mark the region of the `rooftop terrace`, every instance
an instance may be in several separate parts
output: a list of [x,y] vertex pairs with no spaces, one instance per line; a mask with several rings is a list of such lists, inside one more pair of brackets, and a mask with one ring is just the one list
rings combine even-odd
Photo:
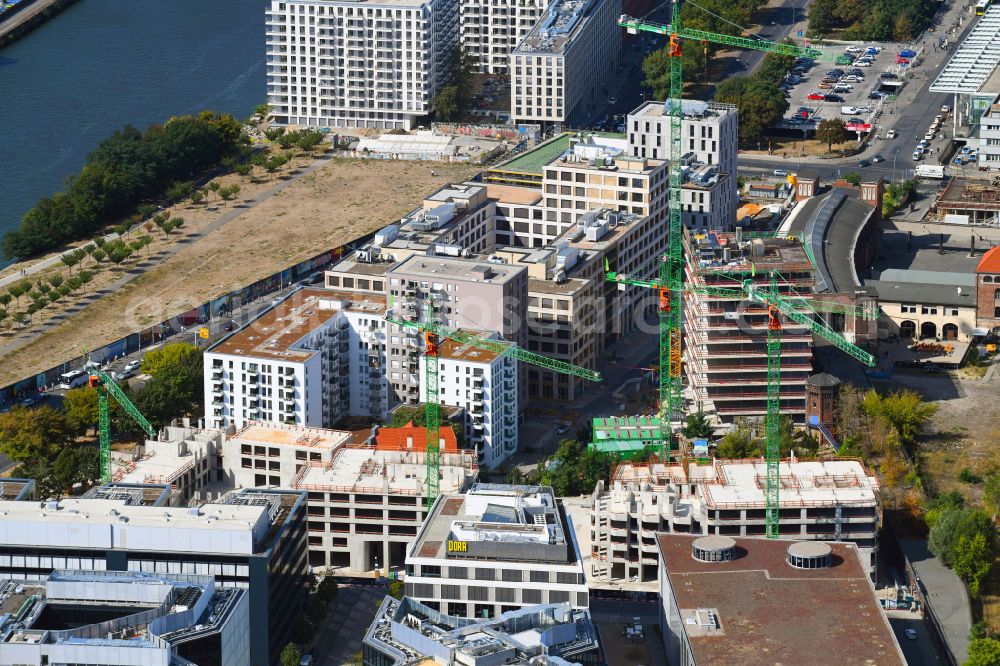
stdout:
[[333,448],[355,440],[356,436],[355,432],[308,427],[284,425],[276,423],[249,421],[232,435],[227,438],[278,446],[292,446],[296,448]]

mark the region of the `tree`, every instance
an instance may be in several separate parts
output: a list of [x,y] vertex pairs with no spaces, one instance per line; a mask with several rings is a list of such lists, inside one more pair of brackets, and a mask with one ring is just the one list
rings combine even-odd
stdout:
[[98,264],[102,262],[108,255],[108,253],[98,247],[93,249],[95,250],[89,254]]
[[54,288],[59,288],[63,284],[64,280],[63,276],[59,274],[55,274],[49,277],[49,284]]
[[857,186],[861,183],[861,177],[859,173],[855,172],[850,172],[844,175],[844,180],[852,185]]
[[70,269],[70,273],[72,274],[72,267],[78,263],[81,258],[74,252],[69,252],[61,255],[60,259],[62,263]]
[[338,593],[338,585],[335,579],[331,576],[325,576],[320,581],[316,588],[315,594],[326,603],[332,602],[336,597]]
[[54,484],[60,486],[68,495],[75,484],[89,485],[100,478],[100,449],[94,446],[77,445],[64,447],[56,457],[51,468]]
[[175,202],[178,202],[191,195],[194,189],[194,181],[175,181],[166,189],[165,194],[168,200]]
[[207,185],[207,189],[213,193],[218,194],[221,187],[221,185],[218,181],[214,180]]
[[[228,201],[235,193],[227,186],[219,189],[218,194],[224,201]],[[267,163],[270,164],[270,162]]]
[[818,36],[822,37],[829,34],[835,28],[835,18],[832,3],[818,0],[814,0],[810,6],[808,12],[808,28],[810,32]]
[[281,136],[285,133],[286,129],[283,127],[272,127],[267,129],[264,133],[266,138],[270,141],[275,141]]
[[715,101],[737,105],[740,117],[740,144],[746,147],[756,144],[767,128],[780,120],[789,107],[783,93],[776,83],[755,75],[749,78],[738,76],[723,80],[716,88]]
[[908,41],[914,37],[914,31],[915,25],[913,20],[909,15],[904,13],[899,15],[896,19],[893,28],[893,38],[899,42],[904,42]]
[[320,144],[322,143],[324,137],[323,133],[317,130],[302,130],[299,134],[296,144],[299,148],[306,152],[310,152]]
[[307,604],[306,613],[307,617],[315,626],[319,626],[325,619],[328,613],[328,604],[323,600],[314,594],[309,596]]
[[682,431],[683,436],[689,439],[704,438],[710,438],[714,433],[714,429],[704,412],[698,411],[688,416]]
[[98,400],[97,389],[90,387],[69,389],[64,396],[63,405],[63,410],[67,427],[71,433],[79,435],[86,434],[87,430],[97,425],[98,419]]
[[954,572],[968,584],[970,594],[974,597],[978,597],[981,581],[989,573],[995,554],[995,548],[993,542],[987,542],[987,536],[982,533],[977,533],[972,536],[961,535],[954,548]]
[[438,116],[443,120],[452,120],[458,117],[459,113],[458,98],[458,92],[456,86],[451,85],[447,86],[443,86],[434,97],[432,105]]
[[195,191],[191,193],[191,199],[192,203],[197,205],[201,203],[205,200],[205,196],[203,192],[199,190],[195,190]]
[[1000,640],[988,637],[983,637],[971,640],[968,647],[968,657],[963,666],[997,666],[1000,662]]
[[19,282],[9,285],[7,289],[9,295],[16,300],[18,307],[20,297],[29,291],[27,290],[22,282]]
[[643,85],[651,89],[653,99],[664,100],[669,96],[670,83],[669,72],[669,49],[665,47],[654,51],[644,59],[642,66],[645,77]]
[[388,594],[398,600],[401,600],[405,594],[405,584],[399,580],[392,580],[388,586]]
[[40,458],[50,460],[57,454],[60,448],[69,442],[70,431],[62,413],[47,405],[34,408],[14,407],[10,411],[0,414],[0,451],[13,460],[20,462]]
[[282,666],[299,666],[302,656],[301,649],[294,643],[288,643],[281,652],[280,659]]
[[937,412],[937,405],[925,402],[921,396],[914,391],[907,389],[881,396],[872,389],[864,395],[864,406],[869,415],[883,418],[898,431],[903,444],[909,445],[915,441],[916,436],[927,422]]
[[742,459],[759,457],[761,454],[760,444],[752,437],[749,429],[738,428],[737,429],[725,435],[717,444],[715,453],[718,458],[727,459]]
[[592,492],[598,480],[608,479],[613,460],[608,454],[588,447],[585,443],[570,439],[562,441],[550,464],[543,469],[540,479],[542,484],[552,486],[558,496],[574,496]]
[[6,308],[13,299],[12,295],[8,293],[2,293],[0,296],[0,306]]
[[816,131],[816,139],[827,142],[828,146],[828,153],[832,151],[832,144],[837,143],[843,143],[849,139],[849,135],[847,131],[845,123],[838,118],[823,119],[819,124]]

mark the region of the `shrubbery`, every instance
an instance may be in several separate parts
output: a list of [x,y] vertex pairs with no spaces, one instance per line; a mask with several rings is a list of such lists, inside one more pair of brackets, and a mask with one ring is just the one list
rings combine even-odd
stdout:
[[242,140],[241,125],[231,115],[205,111],[196,116],[188,115],[172,118],[163,125],[152,125],[144,131],[128,126],[105,139],[89,154],[81,171],[69,179],[65,191],[43,199],[24,215],[19,228],[6,234],[1,248],[6,257],[24,258],[57,248],[68,242],[86,238],[112,222],[133,214],[144,200],[157,197],[177,189],[176,182],[184,183],[234,153]]

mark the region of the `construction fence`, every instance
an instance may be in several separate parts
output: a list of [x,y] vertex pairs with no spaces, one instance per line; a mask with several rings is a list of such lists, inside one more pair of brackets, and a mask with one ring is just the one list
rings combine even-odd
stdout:
[[501,124],[434,123],[431,125],[435,133],[441,135],[447,135],[470,136],[480,138],[500,140],[517,141],[528,139],[535,143],[541,138],[541,126],[536,124],[513,125]]
[[374,239],[374,232],[357,238],[342,246],[328,250],[240,289],[225,294],[147,328],[129,334],[105,346],[89,350],[86,355],[70,359],[54,367],[0,388],[0,404],[9,404],[20,396],[34,394],[54,385],[62,374],[82,367],[87,360],[101,364],[164,342],[177,335],[185,332],[188,327],[207,322],[213,318],[226,316],[236,308],[249,304],[302,280],[317,270],[333,263],[346,253]]

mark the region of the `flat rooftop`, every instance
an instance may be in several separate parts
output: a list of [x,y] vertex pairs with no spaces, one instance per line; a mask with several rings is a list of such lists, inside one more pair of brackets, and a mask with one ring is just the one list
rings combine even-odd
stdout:
[[292,446],[296,448],[315,448],[330,449],[347,443],[356,439],[356,432],[297,426],[287,426],[275,423],[269,423],[250,421],[232,435],[226,438],[279,446]]
[[943,233],[943,242],[941,233],[914,233],[910,239],[905,231],[882,230],[879,246],[879,256],[874,267],[881,275],[891,269],[904,269],[910,271],[931,271],[937,273],[945,273],[974,275],[977,267],[988,247],[977,238],[976,251],[970,256],[970,234],[975,233],[964,227],[954,233]]
[[[683,99],[682,104],[682,111],[685,119],[701,119],[717,117],[722,117],[729,114],[735,114],[738,108],[734,105]],[[648,101],[628,114],[628,118],[658,118],[666,115],[665,102],[661,101]]]
[[112,481],[117,483],[130,484],[167,484],[171,483],[195,464],[196,456],[190,454],[185,456],[165,455],[160,451],[152,455],[142,456],[139,460],[127,463],[120,461],[113,461],[112,470]]
[[[479,348],[448,338],[439,343],[439,357],[452,360],[479,363],[490,363],[500,355],[496,352]],[[471,335],[489,337],[489,332],[461,328],[461,332]]]
[[569,296],[575,293],[589,284],[587,280],[576,278],[568,278],[562,282],[556,282],[553,280],[529,278],[528,283],[528,288],[529,294],[536,293],[563,296]]
[[[580,134],[572,133],[563,133],[530,149],[503,163],[487,170],[487,180],[492,185],[494,178],[503,179],[503,174],[518,174],[529,176],[541,177],[545,166],[549,164],[561,156],[569,147],[571,139],[580,138]],[[619,133],[599,132],[588,132],[588,135],[606,138],[624,140],[627,135]]]
[[[735,234],[715,232],[704,234],[685,234],[686,249],[690,252],[689,264],[693,269],[694,275],[713,274],[720,272],[743,272],[760,274],[773,270],[780,273],[812,271],[812,265],[803,247],[799,242],[783,238],[761,238],[750,240],[751,244],[763,248],[755,255],[753,248],[748,252],[739,249]],[[731,252],[729,260],[724,259],[723,251],[727,246]],[[733,281],[734,288],[739,286]]]
[[[1000,187],[992,185],[991,181],[982,179],[957,177],[951,179],[939,196],[935,205],[953,209],[995,210],[1000,208]],[[969,227],[964,227],[963,231],[969,232]]]
[[391,269],[395,262],[391,261],[365,262],[356,261],[356,253],[352,253],[350,256],[342,260],[326,270],[325,273],[346,273],[363,275],[368,276],[383,276]]
[[526,205],[531,205],[540,203],[542,198],[541,190],[533,188],[491,183],[487,185],[487,197],[502,203]]
[[[817,663],[818,655],[826,655],[837,664],[893,666],[906,664],[888,621],[877,600],[865,568],[860,563],[855,545],[847,543],[829,543],[833,565],[824,569],[798,569],[786,563],[786,552],[793,541],[735,537],[738,558],[728,562],[702,562],[692,557],[692,542],[700,537],[677,534],[659,534],[658,543],[669,581],[695,660],[698,664],[783,664],[792,665]],[[697,611],[710,611],[717,617],[717,629],[703,632],[693,617]]]
[[591,20],[594,8],[604,0],[553,0],[532,30],[516,48],[514,54],[564,53]]
[[[364,447],[347,447],[337,450],[329,464],[310,464],[303,467],[293,482],[293,487],[303,490],[354,492],[381,494],[385,492],[402,495],[422,495],[425,491],[426,469],[426,454],[420,450],[408,451],[380,450]],[[440,453],[440,493],[459,492],[479,473],[473,453],[468,451],[455,451]],[[426,443],[414,441],[416,447],[423,448]]]
[[880,300],[890,302],[930,303],[976,308],[976,275],[972,273],[957,273],[911,269],[888,269],[881,272],[876,280],[866,280],[865,287],[875,290]]
[[[783,507],[855,505],[873,506],[878,504],[878,480],[870,475],[859,461],[845,459],[841,460],[781,462],[779,469],[780,477],[780,502]],[[699,475],[704,477],[697,490],[708,507],[721,509],[750,507],[765,508],[766,464],[763,460],[743,461],[730,461],[716,460],[712,466],[697,466]],[[693,463],[690,469],[692,482],[696,482]]]
[[397,264],[391,274],[426,278],[430,280],[448,278],[491,284],[505,284],[524,268],[490,263],[481,259],[462,259],[438,256],[414,255]]
[[248,357],[302,362],[314,356],[319,351],[302,346],[310,333],[329,322],[343,311],[350,311],[380,317],[384,315],[386,308],[385,297],[332,290],[308,288],[297,291],[250,322],[209,348],[209,352],[220,354],[232,354]]
[[[442,495],[425,521],[410,552],[413,556],[422,558],[491,559],[501,561],[544,561],[560,564],[572,564],[577,562],[576,545],[571,526],[561,512],[551,487],[477,483],[467,493]],[[455,541],[465,543],[465,548],[458,553],[446,545]]]

